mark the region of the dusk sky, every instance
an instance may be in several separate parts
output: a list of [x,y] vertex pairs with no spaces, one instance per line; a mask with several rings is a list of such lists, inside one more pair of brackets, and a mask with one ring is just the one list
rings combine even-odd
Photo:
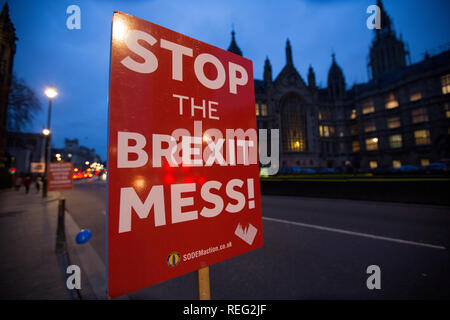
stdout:
[[[117,10],[125,12],[221,48],[227,49],[231,40],[232,24],[236,32],[237,41],[245,57],[253,61],[255,79],[262,79],[265,56],[269,56],[275,78],[285,64],[285,45],[287,37],[291,41],[295,66],[306,82],[308,65],[313,65],[319,86],[326,87],[328,70],[331,64],[331,54],[335,51],[337,62],[343,69],[348,89],[354,84],[367,81],[367,55],[374,32],[366,28],[366,8],[377,0],[255,0],[199,1],[138,0],[56,1],[17,0],[8,2],[11,19],[16,29],[18,39],[13,72],[25,81],[36,93],[42,102],[42,110],[36,117],[32,125],[26,128],[26,132],[40,132],[46,123],[48,101],[43,92],[46,86],[53,84],[60,93],[54,101],[52,115],[53,147],[63,147],[64,138],[78,138],[81,144],[94,149],[105,161],[107,152],[107,113],[110,29],[113,11]],[[394,28],[409,45],[412,63],[422,60],[425,50],[431,51],[450,42],[449,24],[450,0],[413,1],[409,0],[383,0],[384,5],[394,23]],[[81,30],[68,30],[66,26],[66,8],[74,3],[81,8]]]

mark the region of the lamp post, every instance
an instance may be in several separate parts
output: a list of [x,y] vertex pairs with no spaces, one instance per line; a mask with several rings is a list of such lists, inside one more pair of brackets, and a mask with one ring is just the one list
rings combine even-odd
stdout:
[[59,94],[53,86],[50,86],[44,91],[45,95],[49,98],[48,117],[47,128],[43,129],[43,133],[46,137],[45,146],[45,170],[43,182],[43,195],[42,193],[43,198],[47,197],[47,189],[48,183],[47,185],[48,175],[49,154],[50,144],[50,133],[51,135],[50,126],[51,118],[52,100]]

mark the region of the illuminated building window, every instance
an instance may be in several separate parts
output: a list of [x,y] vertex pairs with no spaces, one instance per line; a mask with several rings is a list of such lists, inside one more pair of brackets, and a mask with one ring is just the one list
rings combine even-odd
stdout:
[[402,146],[402,136],[401,134],[397,134],[395,135],[391,135],[389,138],[389,142],[390,148],[401,148]]
[[371,122],[367,122],[369,123],[365,123],[364,128],[364,132],[371,132],[376,131],[376,127],[375,123]]
[[329,137],[333,135],[334,135],[335,129],[333,126],[324,126],[320,125],[319,128],[319,132],[321,137]]
[[358,128],[357,124],[355,124],[351,126],[350,131],[351,131],[351,135],[358,135]]
[[362,102],[362,114],[367,114],[375,112],[375,108],[372,100],[368,99],[370,100],[364,100],[366,101]]
[[256,112],[256,116],[259,116],[260,115],[259,104],[257,103],[255,104]]
[[378,138],[376,137],[372,137],[374,138],[369,138],[365,140],[365,144],[367,152],[368,151],[373,151],[378,150]]
[[391,117],[393,118],[388,118],[387,123],[388,128],[391,129],[397,128],[401,126],[401,122],[399,117]]
[[420,160],[421,166],[426,166],[430,164],[430,160],[428,159],[422,159]]
[[356,114],[356,109],[354,109],[351,111],[350,118],[351,119],[356,119],[357,113]]
[[352,152],[359,152],[360,150],[360,146],[359,141],[355,141],[357,140],[353,141],[352,142]]
[[267,116],[268,113],[267,104],[261,104],[261,116]]
[[412,123],[418,123],[428,121],[428,116],[425,108],[420,108],[412,111]]
[[329,128],[330,136],[334,136],[335,132],[335,127],[333,126],[329,126]]
[[431,143],[430,135],[429,130],[418,130],[414,132],[415,145],[426,145]]
[[420,92],[414,92],[416,93],[412,93],[410,96],[410,101],[412,102],[417,101],[422,99],[422,93]]
[[370,169],[374,169],[378,168],[378,162],[376,161],[370,161],[369,164]]
[[401,168],[402,164],[401,161],[397,160],[393,160],[392,164],[393,168],[397,169]]
[[322,120],[322,114],[320,111],[318,114],[318,119],[321,120]]
[[446,76],[441,77],[441,80],[442,92],[444,95],[450,93],[450,74],[444,75]]
[[445,103],[444,107],[445,113],[446,118],[450,118],[450,108],[449,103]]
[[399,105],[394,93],[391,93],[387,95],[385,102],[385,108],[388,109],[392,109],[398,107]]
[[303,152],[307,151],[306,122],[306,110],[300,97],[292,94],[283,99],[281,112],[282,134],[282,149],[286,152]]

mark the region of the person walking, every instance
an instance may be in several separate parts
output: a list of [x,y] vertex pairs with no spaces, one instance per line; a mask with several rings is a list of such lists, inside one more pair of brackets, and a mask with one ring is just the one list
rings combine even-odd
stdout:
[[15,182],[15,190],[18,191],[19,191],[21,186],[23,182],[23,179],[21,174],[19,175],[18,176]]
[[40,192],[40,188],[41,180],[40,176],[37,176],[36,179],[35,184],[36,182],[36,188],[38,194]]
[[25,178],[24,184],[25,186],[25,190],[27,194],[29,193],[30,185],[32,181],[30,176],[28,174]]

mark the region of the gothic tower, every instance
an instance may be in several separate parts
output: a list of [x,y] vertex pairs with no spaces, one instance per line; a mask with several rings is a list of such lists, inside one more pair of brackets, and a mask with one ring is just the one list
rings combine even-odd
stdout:
[[243,56],[243,54],[241,50],[238,46],[235,39],[235,33],[234,28],[231,33],[232,36],[232,40],[230,45],[228,49],[226,49],[230,52],[234,53],[238,55]]
[[332,64],[329,70],[328,77],[328,90],[329,98],[334,101],[341,100],[345,98],[346,90],[346,85],[344,76],[341,68],[336,62],[335,54],[333,52],[332,57]]
[[370,48],[369,59],[369,69],[371,72],[371,77],[374,81],[387,73],[397,71],[406,66],[406,57],[408,53],[402,40],[397,38],[394,30],[392,21],[385,9],[381,0],[377,0],[377,4],[380,9],[381,29],[375,29],[375,36]]
[[290,41],[291,40],[287,39],[286,46],[286,64],[290,66],[293,66],[292,50],[291,46]]
[[271,84],[272,82],[272,69],[271,64],[268,57],[266,57],[264,68],[264,72],[263,77],[265,86],[267,86]]
[[308,87],[312,90],[316,89],[316,83],[315,74],[313,69],[311,65],[310,64],[308,71]]

